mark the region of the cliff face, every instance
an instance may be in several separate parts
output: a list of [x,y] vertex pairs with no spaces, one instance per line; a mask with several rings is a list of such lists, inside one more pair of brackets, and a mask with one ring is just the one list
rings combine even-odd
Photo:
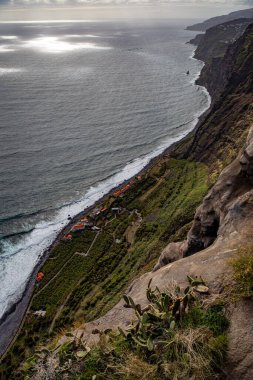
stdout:
[[[228,57],[233,56],[234,52],[229,52],[231,45],[240,38],[246,29],[253,21],[253,19],[237,19],[208,29],[205,34],[199,35],[193,40],[189,42],[198,46],[195,52],[195,58],[204,61],[205,65],[197,82],[197,84],[202,85],[207,88],[211,96],[213,102],[217,99],[222,91],[225,87],[229,75],[228,68]],[[224,55],[227,58],[224,60]]]
[[[253,107],[253,25],[250,25],[245,32],[234,44],[230,46],[221,62],[222,66],[219,72],[223,89],[221,96],[214,104],[209,114],[196,131],[191,146],[187,153],[188,159],[206,161],[211,169],[214,162],[219,162],[222,167],[233,158],[239,150],[237,157],[223,170],[214,186],[204,199],[202,205],[197,209],[192,227],[188,234],[187,240],[166,247],[161,256],[155,268],[158,274],[161,270],[165,276],[174,274],[180,277],[179,273],[186,271],[185,264],[196,274],[201,267],[201,271],[207,271],[206,275],[214,285],[224,287],[232,285],[229,273],[228,258],[233,256],[239,246],[252,242],[253,205],[252,201],[253,195]],[[247,321],[252,320],[253,311],[251,302],[242,301],[231,306],[228,361],[226,367],[226,379],[251,379],[253,375],[253,367],[252,363],[253,353],[252,346],[253,334],[252,325]],[[180,260],[173,264],[167,265],[175,260]]]
[[246,242],[251,239],[251,228],[253,221],[252,194],[253,196],[253,121],[245,144],[235,160],[223,170],[216,183],[204,199],[202,204],[197,210],[194,219],[193,225],[188,234],[187,240],[183,242],[175,243],[170,244],[163,252],[154,270],[156,271],[165,265],[180,258],[192,255],[213,245],[217,247],[228,248],[236,247],[241,242]]
[[236,156],[239,150],[243,145],[245,140],[253,118],[253,48],[253,24],[250,24],[243,35],[233,44],[228,49],[220,64],[220,68],[218,72],[220,97],[214,102],[211,110],[198,127],[194,135],[192,140],[188,142],[188,147],[186,147],[182,157],[192,160],[201,161],[207,163],[212,169],[220,171],[219,169],[229,164]]
[[247,9],[233,12],[227,15],[220,16],[209,19],[201,23],[200,23],[190,26],[187,27],[188,30],[199,31],[205,31],[210,28],[217,25],[233,20],[241,18],[253,18],[253,8],[249,8],[251,9]]

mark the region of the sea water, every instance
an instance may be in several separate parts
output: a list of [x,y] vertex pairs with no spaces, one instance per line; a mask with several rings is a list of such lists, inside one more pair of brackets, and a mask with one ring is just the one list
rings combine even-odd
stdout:
[[93,203],[118,184],[134,175],[167,147],[187,134],[195,125],[201,113],[208,107],[210,100],[206,90],[193,83],[204,64],[192,58],[194,47],[186,43],[195,33],[184,30],[187,22],[130,22],[61,22],[0,24],[0,251],[0,316],[21,296],[30,275],[39,258],[54,239],[61,228],[67,224],[68,215],[74,215]]

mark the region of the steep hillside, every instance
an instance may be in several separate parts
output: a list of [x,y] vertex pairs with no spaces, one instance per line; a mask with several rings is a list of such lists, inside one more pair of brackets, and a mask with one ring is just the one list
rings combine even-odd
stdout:
[[[102,380],[137,380],[141,378],[147,380],[171,379],[188,380],[193,378],[197,380],[251,380],[253,376],[252,348],[253,334],[252,324],[253,310],[253,275],[253,239],[252,235],[253,221],[253,126],[249,133],[243,150],[238,156],[223,172],[197,211],[192,227],[185,242],[171,243],[165,248],[154,271],[146,274],[135,280],[127,290],[124,298],[104,316],[92,322],[80,325],[62,337],[47,349],[40,347],[36,354],[24,364],[23,371],[29,379],[38,380],[45,379],[70,378],[88,380],[92,378]],[[120,332],[110,333],[120,327]],[[130,322],[137,320],[129,329]],[[178,318],[176,310],[180,313]]]
[[253,119],[253,107],[252,109],[253,98],[253,23],[247,29],[244,35],[237,40],[228,50],[221,64],[221,68],[220,75],[224,88],[219,99],[213,106],[212,111],[196,131],[193,141],[186,154],[188,159],[206,162],[210,164],[218,160],[223,161],[223,166],[228,164],[234,158],[245,139]]
[[211,111],[202,121],[197,128],[193,136],[189,138],[178,146],[173,153],[173,157],[183,157],[192,160],[204,162],[208,165],[214,177],[237,156],[239,150],[243,145],[253,119],[253,57],[253,24],[251,24],[240,38],[233,44],[228,49],[220,65],[219,77],[220,77],[219,86],[221,94],[219,98],[213,104]]
[[[211,169],[213,162],[219,160],[222,167],[227,162],[231,162],[221,173],[216,183],[205,198],[202,204],[197,210],[194,221],[186,240],[176,243],[170,243],[164,250],[154,271],[144,275],[132,283],[127,292],[127,296],[132,298],[136,304],[140,304],[142,309],[148,306],[145,291],[152,278],[152,286],[164,290],[171,282],[175,281],[181,286],[188,286],[185,280],[188,274],[193,278],[203,276],[215,301],[224,302],[230,321],[230,328],[228,334],[228,347],[227,362],[222,363],[223,371],[219,378],[233,380],[241,379],[248,380],[253,377],[252,350],[253,331],[250,321],[253,315],[252,301],[242,294],[235,305],[233,298],[233,293],[236,282],[229,260],[234,257],[240,247],[245,247],[246,256],[251,260],[252,250],[248,245],[253,243],[252,233],[253,221],[253,181],[252,163],[253,159],[253,127],[252,100],[253,36],[253,26],[249,26],[245,33],[234,45],[230,52],[230,63],[227,67],[228,81],[222,96],[215,104],[207,119],[195,133],[194,141],[187,153],[190,160],[204,160]],[[133,312],[131,308],[125,308],[123,299],[109,312],[102,318],[78,328],[75,333],[90,344],[99,340],[99,335],[94,335],[91,331],[113,329],[118,326],[125,329],[133,317]],[[217,378],[213,375],[207,376],[199,373],[195,378],[200,379]],[[177,374],[179,379],[190,378],[190,374],[181,376]],[[149,378],[156,379],[157,372]],[[252,274],[250,280],[250,288],[253,283]],[[146,358],[148,364],[153,363]],[[242,289],[241,285],[237,286]]]
[[[186,240],[175,243],[170,243],[164,250],[153,272],[145,275],[133,282],[126,294],[144,309],[148,304],[145,293],[152,279],[152,286],[163,290],[174,281],[181,286],[187,286],[186,278],[188,274],[193,278],[201,276],[206,280],[215,303],[224,302],[230,322],[230,326],[227,337],[228,341],[227,361],[222,363],[222,375],[193,374],[196,379],[219,378],[233,380],[250,380],[253,376],[253,352],[252,348],[253,334],[251,321],[253,316],[252,297],[253,278],[250,265],[252,261],[253,195],[253,173],[252,169],[253,153],[252,75],[253,61],[252,50],[253,38],[253,26],[249,26],[245,33],[234,45],[230,52],[231,59],[228,68],[228,83],[222,96],[216,104],[208,117],[213,121],[212,125],[207,121],[195,132],[194,143],[188,151],[188,159],[203,160],[212,168],[212,162],[219,160],[224,167],[227,160],[231,162],[221,173],[216,183],[205,198],[202,204],[197,210],[193,223]],[[124,308],[125,301],[121,300],[110,312],[100,319],[78,329],[76,333],[90,343],[98,340],[98,336],[91,334],[96,329],[103,330],[114,328],[119,325],[124,330],[133,317],[132,309]],[[233,142],[234,160],[231,156],[226,157],[230,150],[231,140]],[[177,375],[179,379],[189,379],[190,375],[183,374]],[[231,263],[232,257],[235,263],[234,267],[238,271],[235,276]],[[244,252],[237,256],[238,250]],[[240,292],[236,297],[236,288]],[[174,373],[170,367],[170,375]],[[246,285],[247,292],[243,291]],[[153,362],[146,359],[149,364]],[[249,273],[247,278],[247,269]]]
[[188,30],[199,31],[205,31],[210,28],[217,25],[233,20],[241,18],[253,18],[253,8],[249,8],[251,9],[247,9],[233,12],[227,15],[220,16],[212,18],[200,23],[190,26],[187,27]]
[[[140,378],[151,380],[176,378],[180,380],[197,379],[251,380],[253,376],[252,325],[253,307],[252,248],[253,206],[253,25],[249,25],[243,35],[228,48],[221,62],[221,93],[192,135],[175,146],[174,150],[160,158],[129,185],[129,190],[123,196],[111,195],[101,203],[103,213],[95,220],[99,230],[73,233],[72,243],[61,242],[50,252],[50,258],[44,266],[45,280],[35,291],[31,304],[19,334],[0,367],[2,379],[31,379],[136,380]],[[134,317],[139,321],[127,336],[122,332],[116,338],[110,335],[110,330],[125,329]],[[236,256],[238,250],[244,252],[232,266],[228,261]],[[153,292],[146,294],[151,278]],[[208,54],[217,54],[213,44]],[[121,300],[124,293],[128,296]]]
[[195,52],[195,58],[204,61],[205,65],[197,82],[197,84],[202,85],[207,88],[212,97],[213,102],[218,98],[226,83],[227,75],[227,68],[223,63],[223,59],[227,51],[234,42],[243,34],[246,29],[253,21],[253,19],[240,19],[231,21],[208,29],[205,34],[199,35],[193,40],[189,42],[198,46]]

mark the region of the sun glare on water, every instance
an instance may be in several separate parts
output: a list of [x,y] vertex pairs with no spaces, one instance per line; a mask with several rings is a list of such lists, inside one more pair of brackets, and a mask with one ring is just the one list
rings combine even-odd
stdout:
[[48,36],[46,37],[41,37],[26,41],[23,45],[24,48],[29,48],[37,50],[41,52],[52,53],[61,53],[80,50],[85,50],[85,49],[89,50],[91,49],[95,50],[96,49],[100,50],[103,49],[110,49],[107,47],[99,46],[95,44],[87,42],[81,43],[72,43],[59,39],[61,38]]

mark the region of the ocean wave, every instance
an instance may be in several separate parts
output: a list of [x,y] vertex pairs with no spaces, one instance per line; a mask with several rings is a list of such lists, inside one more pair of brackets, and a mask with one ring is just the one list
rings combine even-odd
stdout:
[[9,239],[14,237],[21,236],[31,233],[34,229],[35,228],[30,228],[32,229],[19,231],[9,234],[8,234],[1,236],[0,240],[1,239]]
[[0,223],[13,220],[17,220],[29,217],[37,216],[49,210],[46,209],[39,209],[33,212],[25,213],[21,213],[9,215],[6,217],[0,218]]

